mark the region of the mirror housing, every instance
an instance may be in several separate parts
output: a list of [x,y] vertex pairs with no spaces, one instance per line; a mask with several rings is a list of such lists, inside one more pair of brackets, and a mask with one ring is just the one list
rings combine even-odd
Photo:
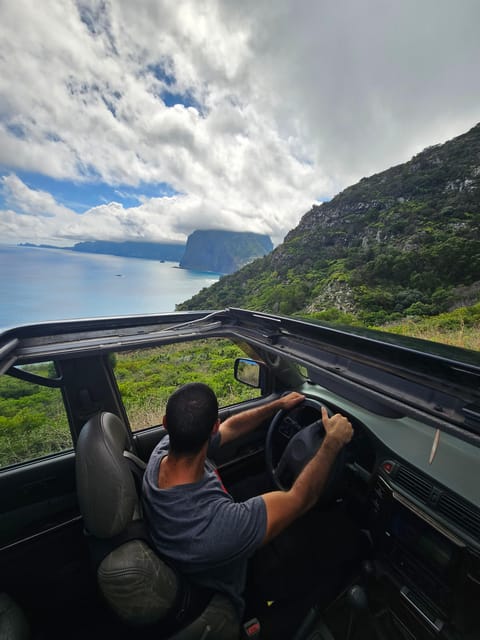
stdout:
[[262,388],[265,372],[265,368],[264,364],[249,358],[236,358],[234,365],[234,377],[239,382],[255,388]]

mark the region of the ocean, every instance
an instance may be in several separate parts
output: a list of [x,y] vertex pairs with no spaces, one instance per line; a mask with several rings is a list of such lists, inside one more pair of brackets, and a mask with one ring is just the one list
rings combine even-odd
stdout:
[[189,298],[203,288],[209,286],[218,280],[221,275],[180,269],[176,263],[83,253],[64,250],[0,245],[0,330],[22,324],[65,319],[170,312],[175,310],[175,305]]

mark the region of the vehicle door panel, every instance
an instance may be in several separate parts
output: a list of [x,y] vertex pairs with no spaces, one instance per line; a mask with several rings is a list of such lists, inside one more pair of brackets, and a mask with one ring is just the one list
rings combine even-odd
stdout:
[[74,453],[70,452],[32,462],[19,466],[5,469],[0,472],[0,546],[5,546],[59,525],[79,515],[75,486]]
[[0,472],[0,563],[3,589],[18,599],[29,612],[36,611],[38,615],[52,607],[52,598],[55,598],[55,608],[60,607],[67,602],[73,602],[78,595],[78,591],[88,578],[87,551],[82,522],[79,512],[75,487],[75,461],[73,451],[27,463],[20,466],[5,469]]

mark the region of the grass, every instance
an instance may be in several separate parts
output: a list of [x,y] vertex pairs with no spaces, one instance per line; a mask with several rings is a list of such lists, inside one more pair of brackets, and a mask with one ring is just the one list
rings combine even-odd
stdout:
[[[212,339],[119,353],[112,357],[112,365],[132,429],[136,430],[161,424],[167,399],[178,386],[187,382],[200,381],[209,384],[216,392],[220,406],[227,406],[259,395],[259,390],[238,383],[233,376],[234,359],[245,354],[237,346],[226,340]],[[60,390],[34,384],[3,375],[0,379],[0,468],[38,458],[72,448],[72,440]],[[25,367],[48,378],[51,363]]]
[[446,313],[431,317],[410,318],[394,324],[374,327],[380,330],[446,344],[471,350],[480,351],[480,303],[469,307],[462,307]]
[[[60,390],[30,383],[4,375],[0,379],[0,467],[22,462],[72,448],[72,440]],[[48,362],[41,365],[31,365],[25,368],[41,376],[48,377]]]
[[246,355],[238,347],[227,340],[211,339],[169,345],[143,350],[118,353],[115,359],[114,372],[132,429],[136,430],[155,425],[161,424],[168,398],[173,391],[181,385],[190,382],[205,382],[216,392],[220,407],[227,406],[258,396],[259,390],[248,387],[236,381],[233,376],[234,358]]
[[412,320],[398,325],[387,327],[383,326],[378,328],[381,330],[422,339],[450,345],[467,349],[480,351],[480,325],[466,328],[462,323],[455,329],[438,329]]

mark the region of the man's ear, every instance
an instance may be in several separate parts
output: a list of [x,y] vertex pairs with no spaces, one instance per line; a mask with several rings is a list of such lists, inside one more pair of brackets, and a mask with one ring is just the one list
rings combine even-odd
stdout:
[[220,418],[217,418],[217,419],[212,430],[212,435],[213,435],[218,432],[220,425]]
[[166,416],[167,415],[164,415],[162,420],[162,424],[164,428],[168,431]]

